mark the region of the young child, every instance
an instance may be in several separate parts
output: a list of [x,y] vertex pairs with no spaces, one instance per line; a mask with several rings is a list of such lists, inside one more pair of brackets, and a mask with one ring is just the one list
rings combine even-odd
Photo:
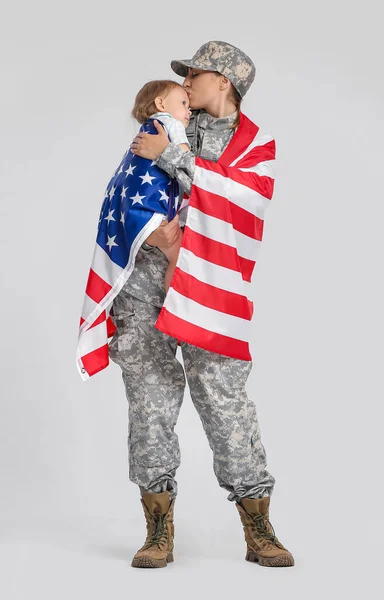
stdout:
[[[190,151],[190,145],[186,135],[185,130],[189,123],[191,112],[189,108],[189,99],[186,90],[179,84],[170,80],[157,80],[146,83],[138,93],[136,97],[134,106],[132,110],[132,115],[140,124],[144,124],[148,119],[155,119],[162,122],[171,142],[179,145],[179,147],[186,151]],[[158,246],[169,262],[165,275],[165,289],[167,293],[175,268],[181,243],[181,238],[170,247]],[[166,215],[163,220],[167,220]]]

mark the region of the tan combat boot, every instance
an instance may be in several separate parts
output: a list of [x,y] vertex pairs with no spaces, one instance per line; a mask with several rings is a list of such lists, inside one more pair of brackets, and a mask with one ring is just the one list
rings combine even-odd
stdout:
[[153,568],[166,567],[168,562],[173,562],[174,534],[174,526],[173,521],[175,497],[171,502],[168,490],[162,493],[144,493],[141,500],[146,520],[147,531],[147,535],[145,543],[136,553],[132,561],[132,567]]
[[240,504],[236,502],[236,506],[240,515],[244,530],[247,547],[246,560],[252,562],[257,562],[262,566],[294,566],[294,559],[292,555],[278,540],[269,519],[269,511],[270,497],[264,497],[262,498],[243,498]]

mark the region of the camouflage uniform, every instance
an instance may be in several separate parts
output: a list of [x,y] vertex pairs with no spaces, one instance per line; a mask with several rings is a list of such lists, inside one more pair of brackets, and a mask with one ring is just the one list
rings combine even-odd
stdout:
[[[271,495],[275,480],[266,469],[266,453],[261,440],[255,402],[248,398],[245,387],[253,362],[235,359],[207,351],[181,341],[184,368],[176,358],[177,340],[159,331],[154,326],[165,298],[164,277],[168,262],[164,254],[156,247],[146,250],[142,247],[137,254],[134,271],[113,303],[113,316],[117,329],[109,345],[110,358],[121,367],[129,408],[128,448],[129,452],[129,478],[140,486],[141,492],[159,493],[169,490],[171,499],[177,495],[176,471],[180,463],[180,451],[178,437],[174,430],[182,403],[187,378],[193,403],[199,415],[213,453],[213,467],[220,486],[229,491],[228,501],[239,501],[242,497],[254,498]],[[193,112],[186,132],[191,146],[191,151],[187,153],[171,142],[156,162],[160,168],[179,181],[181,191],[190,192],[195,168],[195,155],[217,162],[235,132],[228,127],[235,121],[236,112],[223,118],[215,118],[201,110]]]

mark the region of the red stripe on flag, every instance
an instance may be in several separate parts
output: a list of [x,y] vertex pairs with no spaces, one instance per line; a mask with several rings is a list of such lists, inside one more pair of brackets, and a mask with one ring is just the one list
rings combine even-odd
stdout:
[[107,327],[107,336],[108,338],[114,335],[115,331],[116,331],[116,327],[112,320],[110,316],[109,316],[106,323]]
[[245,281],[250,282],[251,282],[253,272],[256,262],[239,256],[240,270],[241,268],[242,277]]
[[230,142],[219,159],[220,163],[227,166],[229,165],[244,152],[254,139],[259,131],[259,127],[248,118],[244,113],[240,112],[240,122]]
[[235,168],[250,168],[262,162],[266,161],[270,161],[275,159],[276,149],[276,145],[275,140],[272,140],[261,146],[256,146],[249,151],[245,156],[236,163]]
[[[106,320],[107,331],[107,338],[112,337],[116,330],[116,327],[113,322],[113,321],[110,316],[109,316],[107,320],[106,319],[106,311],[104,310],[99,316],[92,324],[87,330],[91,329],[92,328],[101,323]],[[85,320],[82,316],[80,319],[80,327],[84,322]]]
[[86,293],[94,302],[99,303],[112,288],[111,286],[91,269],[90,270],[88,280],[86,288]]
[[201,281],[189,274],[181,270],[177,267],[174,272],[171,285],[174,290],[186,297],[202,305],[217,311],[247,320],[251,319],[253,310],[250,302],[247,297],[221,289]]
[[182,247],[187,249],[197,256],[214,264],[242,273],[243,277],[246,281],[250,281],[250,276],[252,273],[255,263],[254,261],[244,258],[238,256],[236,248],[226,245],[221,242],[215,241],[192,230],[186,225],[184,230],[184,234],[182,240]]
[[190,206],[195,207],[202,212],[208,215],[233,224],[233,228],[243,234],[254,239],[261,241],[263,233],[264,221],[246,210],[229,201],[224,197],[207,191],[195,186],[194,192],[191,196],[190,202]]
[[[97,319],[93,322],[91,326],[86,329],[88,330],[98,325],[104,321],[106,320],[106,314],[105,310],[103,311],[102,311]],[[80,319],[80,327],[82,324],[85,320],[82,316]]]
[[216,333],[190,323],[172,314],[163,306],[161,310],[154,326],[162,332],[175,338],[203,349],[230,357],[249,361],[252,360],[249,350],[249,343],[237,339]]
[[183,247],[192,252],[197,256],[212,263],[240,272],[238,256],[235,248],[213,240],[192,230],[185,224],[184,234],[182,240],[182,247]]
[[106,314],[105,310],[101,312],[99,316],[92,324],[89,328],[90,329],[95,326],[100,324],[106,320]]
[[251,171],[252,172],[245,172],[239,171],[237,165],[233,167],[227,167],[217,163],[196,157],[196,165],[206,170],[214,172],[252,189],[266,198],[270,200],[272,198],[274,186],[274,179],[267,176],[263,176]]
[[108,348],[108,344],[107,344],[81,357],[83,365],[89,376],[91,376],[95,374],[108,366],[109,362]]

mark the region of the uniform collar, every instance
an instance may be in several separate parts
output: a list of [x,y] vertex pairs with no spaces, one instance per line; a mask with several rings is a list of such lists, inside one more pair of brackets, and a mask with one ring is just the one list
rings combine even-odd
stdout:
[[236,119],[237,115],[237,111],[234,112],[224,117],[214,117],[210,115],[205,111],[201,109],[199,116],[199,126],[205,129],[214,130],[226,130],[233,124]]

